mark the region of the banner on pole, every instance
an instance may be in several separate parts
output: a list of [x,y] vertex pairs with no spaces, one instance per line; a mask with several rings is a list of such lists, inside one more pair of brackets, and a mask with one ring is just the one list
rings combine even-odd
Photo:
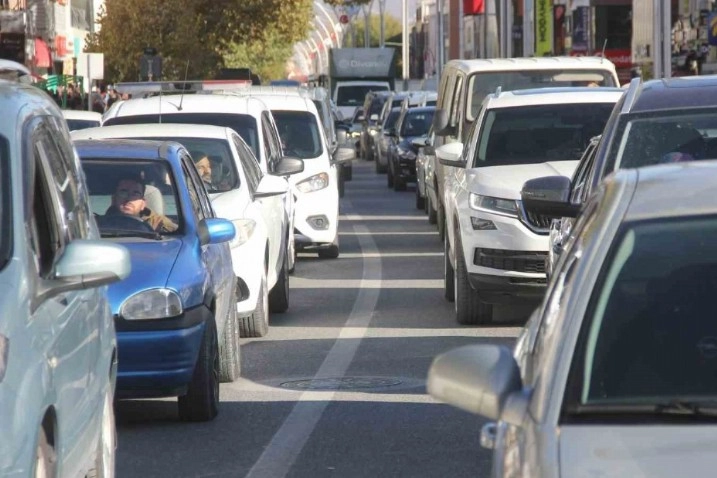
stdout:
[[548,56],[553,54],[553,0],[536,0],[535,7],[535,18],[536,56]]

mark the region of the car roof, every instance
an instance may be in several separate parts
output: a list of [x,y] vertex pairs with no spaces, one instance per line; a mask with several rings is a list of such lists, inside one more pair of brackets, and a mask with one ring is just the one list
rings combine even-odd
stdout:
[[624,221],[717,214],[717,204],[714,200],[714,185],[717,181],[717,160],[704,160],[665,164],[633,169],[619,170],[605,181],[637,181]]
[[[255,96],[262,100],[270,110],[308,111],[314,114],[318,115],[318,112],[314,103],[310,99],[297,94],[291,94],[287,95],[270,93],[272,94],[266,94],[260,93]],[[236,93],[239,94],[246,95],[254,93],[243,93]]]
[[570,69],[575,69],[577,70],[586,68],[595,69],[602,69],[614,71],[615,67],[613,63],[609,60],[601,57],[540,57],[518,58],[475,59],[467,60],[452,60],[446,63],[445,69],[454,68],[469,73],[480,71],[530,70],[538,70],[551,68]]
[[704,76],[680,77],[676,78],[651,80],[640,83],[639,79],[634,80],[629,89],[635,91],[632,101],[623,108],[623,112],[637,113],[661,110],[708,107],[717,107],[717,75],[706,75]]
[[152,123],[150,124],[141,124],[115,125],[84,129],[75,131],[71,135],[74,140],[116,138],[163,137],[189,138],[207,138],[222,139],[226,140],[231,129],[226,127],[198,124],[186,124]]
[[[0,80],[0,111],[5,112],[5,117],[0,123],[0,134],[12,141],[16,137],[18,129],[27,119],[39,115],[50,115],[63,119],[60,107],[42,90],[29,84],[12,80]],[[11,157],[20,157],[20,155],[11,155]]]
[[422,113],[435,111],[436,107],[434,106],[426,106],[424,107],[411,107],[407,109],[406,110],[406,114]]
[[110,159],[115,158],[151,160],[157,160],[168,159],[177,155],[179,150],[183,148],[181,144],[171,141],[141,140],[115,139],[109,139],[105,140],[80,140],[73,142],[77,150],[80,157],[105,158]]
[[488,96],[486,108],[490,109],[523,106],[557,104],[590,103],[616,103],[626,91],[620,88],[594,87],[560,87],[558,88],[544,88],[502,92]]
[[67,119],[89,120],[94,121],[101,121],[102,114],[94,111],[78,110],[62,110],[63,116]]
[[[114,108],[111,108],[105,118],[154,114],[168,115],[178,113],[208,113],[212,112],[225,114],[230,113],[248,115],[259,118],[262,112],[268,110],[265,104],[257,97],[240,96],[233,94],[172,94],[170,95],[154,96],[147,98],[135,98],[123,101]],[[181,111],[178,109],[181,103]]]

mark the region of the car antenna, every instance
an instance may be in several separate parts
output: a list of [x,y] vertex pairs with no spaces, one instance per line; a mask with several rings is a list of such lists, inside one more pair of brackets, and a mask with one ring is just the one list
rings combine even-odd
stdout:
[[607,42],[607,38],[606,38],[603,44],[602,50],[601,53],[601,64],[605,57],[605,53]]
[[185,72],[184,82],[182,86],[182,93],[180,98],[180,102],[178,107],[178,111],[182,111],[182,105],[183,99],[186,89],[186,85],[188,74],[188,70],[190,61],[188,60],[186,65]]

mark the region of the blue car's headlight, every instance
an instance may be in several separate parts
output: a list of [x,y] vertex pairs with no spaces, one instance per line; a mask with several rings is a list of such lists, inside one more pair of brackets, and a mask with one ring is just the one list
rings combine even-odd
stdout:
[[178,316],[183,312],[181,300],[178,294],[172,290],[161,288],[163,289],[153,289],[140,292],[128,298],[122,305],[120,309],[120,315],[127,320],[143,320],[160,319]]

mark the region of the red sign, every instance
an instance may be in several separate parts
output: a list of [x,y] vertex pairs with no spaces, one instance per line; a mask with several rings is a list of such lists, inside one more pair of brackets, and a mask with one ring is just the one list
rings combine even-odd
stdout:
[[484,0],[463,0],[463,12],[466,16],[470,15],[474,15],[483,14],[485,10]]
[[340,24],[347,24],[349,23],[349,19],[348,15],[344,14],[339,17]]
[[[615,64],[615,68],[630,68],[634,65],[632,63],[631,50],[629,49],[605,49],[605,57]],[[600,52],[596,52],[596,56],[602,56]]]
[[59,35],[55,37],[55,51],[57,57],[62,57],[66,56],[68,52],[67,47],[66,41],[66,37]]

